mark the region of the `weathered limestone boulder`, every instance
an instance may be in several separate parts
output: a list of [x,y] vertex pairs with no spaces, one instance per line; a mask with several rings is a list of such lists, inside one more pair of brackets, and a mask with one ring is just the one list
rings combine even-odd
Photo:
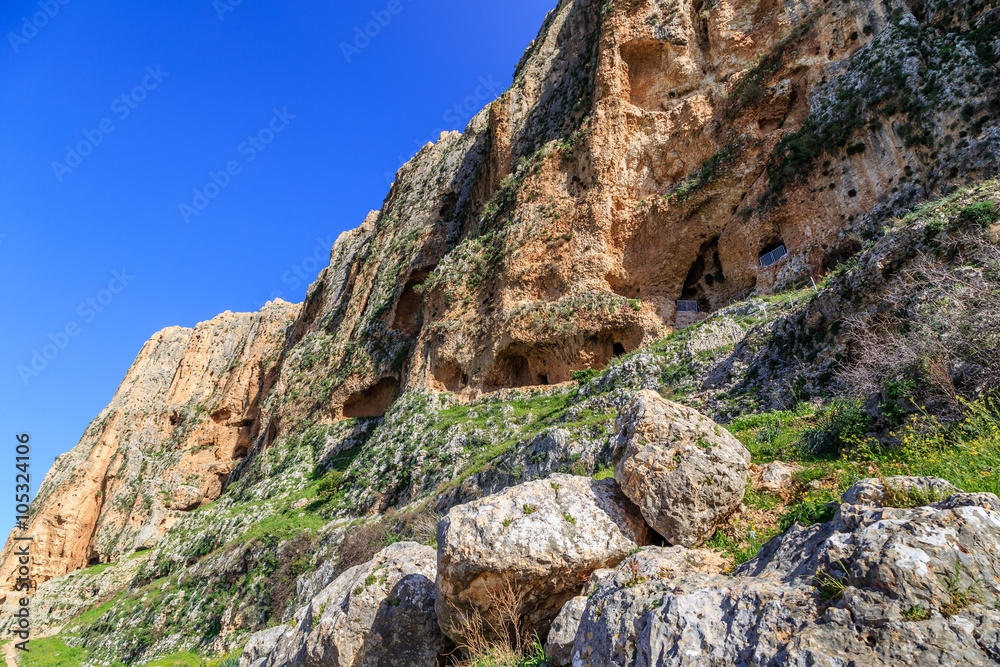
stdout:
[[[925,497],[943,499],[959,490],[945,480],[932,477],[915,477],[893,476],[882,480],[875,478],[861,480],[852,486],[842,497],[842,503],[862,506],[880,507],[891,505],[888,491],[892,491],[904,493],[915,493]],[[890,489],[886,489],[885,483],[889,485]]]
[[546,644],[546,652],[556,666],[572,665],[573,646],[589,599],[605,582],[611,582],[613,586],[629,588],[645,582],[692,574],[720,574],[731,569],[731,563],[717,552],[709,549],[690,550],[683,547],[646,547],[625,560],[617,570],[599,570],[593,574],[581,595],[568,601],[553,623]]
[[239,660],[238,667],[264,667],[267,663],[268,655],[285,632],[289,630],[289,626],[280,625],[253,634],[245,646]]
[[572,659],[572,649],[578,629],[587,605],[587,595],[581,595],[570,599],[564,606],[552,623],[550,631],[546,641],[546,653],[555,665],[562,666],[569,665]]
[[[628,560],[590,596],[579,624],[572,651],[573,667],[632,666],[766,665],[804,667],[811,665],[990,665],[1000,660],[1000,612],[995,608],[1000,597],[1000,500],[992,494],[958,494],[924,507],[900,509],[843,504],[831,523],[807,527],[799,525],[772,541],[756,558],[738,568],[732,577],[679,570],[649,577],[650,568]],[[863,498],[867,480],[846,493],[844,498]]]
[[655,392],[646,390],[638,393],[617,418],[618,446],[624,453],[615,471],[615,477],[625,495],[637,504],[649,525],[672,544],[690,547],[702,544],[714,534],[717,525],[740,506],[745,493],[750,454],[738,440],[715,422],[694,410],[664,399]]
[[545,647],[547,656],[557,665],[561,666],[570,664],[573,643],[589,596],[593,594],[602,582],[614,576],[615,571],[611,569],[602,569],[596,571],[592,574],[580,595],[569,600],[562,608],[552,624],[547,638]]
[[775,461],[764,465],[760,471],[759,483],[761,488],[774,492],[781,492],[790,488],[794,483],[794,475],[800,469],[797,465],[780,461]]
[[[660,548],[646,547],[623,561],[610,577],[605,577],[587,599],[586,609],[580,620],[572,646],[569,650],[571,665],[631,665],[641,624],[635,621],[645,618],[649,611],[660,604],[665,593],[690,582],[712,581],[728,569],[731,564],[716,552],[709,550],[691,550],[681,547]],[[720,581],[729,577],[719,576]]]
[[439,654],[447,650],[449,643],[439,629],[434,607],[435,552],[431,548],[413,543],[398,543],[383,549],[371,562],[347,570],[295,615],[295,624],[278,632],[271,630],[255,635],[245,649],[239,667],[394,667],[399,665],[435,667]]
[[617,565],[635,548],[649,542],[649,530],[635,506],[622,494],[613,480],[596,481],[590,478],[556,474],[548,478],[509,488],[502,492],[452,509],[438,526],[437,617],[444,632],[461,644],[465,638],[469,619],[479,618],[488,626],[503,624],[501,598],[512,599],[525,629],[544,635],[564,604],[578,593],[593,571]]

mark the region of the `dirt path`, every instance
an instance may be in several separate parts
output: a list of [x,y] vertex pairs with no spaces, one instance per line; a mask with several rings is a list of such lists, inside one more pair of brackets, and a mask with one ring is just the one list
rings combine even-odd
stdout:
[[5,659],[7,667],[15,667],[19,664],[17,660],[15,645],[13,641],[8,641],[3,644],[2,648],[3,658]]

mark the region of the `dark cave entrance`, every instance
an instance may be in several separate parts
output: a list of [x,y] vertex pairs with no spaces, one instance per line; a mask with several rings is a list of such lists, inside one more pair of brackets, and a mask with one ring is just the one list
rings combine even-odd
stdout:
[[406,283],[397,303],[391,328],[404,334],[411,338],[415,338],[419,334],[422,323],[420,310],[421,302],[421,295],[417,289],[427,278],[436,266],[430,266],[413,271]]
[[783,241],[778,240],[767,245],[759,254],[759,263],[761,267],[766,268],[772,266],[788,254]]
[[726,279],[723,271],[718,249],[718,236],[704,243],[689,271],[681,295],[681,300],[696,302],[701,312],[711,312],[711,297],[718,288]]
[[398,394],[399,383],[394,377],[386,377],[373,386],[360,392],[351,395],[343,405],[343,417],[348,418],[380,417],[385,414],[394,402]]

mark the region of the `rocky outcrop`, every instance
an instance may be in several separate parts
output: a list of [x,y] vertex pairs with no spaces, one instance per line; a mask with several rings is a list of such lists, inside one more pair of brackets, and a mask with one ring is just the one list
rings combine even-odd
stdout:
[[[899,509],[843,504],[832,522],[809,527],[797,526],[774,540],[755,558],[726,578],[679,568],[651,574],[626,560],[615,578],[604,581],[589,599],[572,647],[573,666],[640,665],[644,667],[716,664],[775,665],[846,664],[892,665],[915,661],[922,665],[990,665],[1000,654],[1000,613],[994,610],[1000,591],[1000,500],[990,494],[958,494],[923,508]],[[866,483],[845,495],[854,499]]]
[[489,635],[492,628],[502,627],[509,619],[496,616],[511,608],[521,620],[523,630],[543,635],[566,601],[575,596],[594,571],[616,565],[638,546],[648,543],[650,531],[631,502],[621,494],[612,480],[596,481],[589,478],[558,474],[545,479],[517,486],[478,501],[453,508],[438,527],[437,613],[443,630],[460,644],[467,639],[469,624],[482,621]]
[[650,580],[695,573],[719,574],[730,569],[731,563],[714,551],[705,549],[691,550],[681,547],[662,548],[646,547],[631,555],[615,570],[600,570],[594,573],[580,596],[574,598],[565,604],[553,624],[546,643],[547,654],[555,665],[572,665],[573,649],[588,602],[604,583],[621,587],[631,588]]
[[653,391],[641,391],[622,411],[616,423],[619,447],[623,454],[614,474],[624,494],[637,504],[648,524],[670,543],[689,547],[701,544],[713,535],[718,524],[740,506],[745,492],[750,455],[742,443],[715,422],[694,410],[666,400]]
[[435,552],[428,547],[412,543],[397,543],[381,551],[372,561],[346,571],[296,614],[294,626],[267,630],[254,636],[245,649],[239,667],[391,667],[402,665],[417,667],[436,667],[439,655],[447,650],[448,643],[438,626],[434,608]]
[[942,499],[958,491],[954,486],[945,480],[931,477],[913,477],[891,476],[883,479],[864,479],[853,485],[845,494],[842,499],[845,504],[880,508],[893,505],[893,500],[910,498],[921,499]]
[[[77,447],[57,459],[34,500],[26,534],[34,536],[32,574],[36,584],[89,565],[116,559],[134,550],[149,548],[186,513],[218,498],[235,466],[245,456],[260,427],[258,419],[261,400],[272,384],[288,331],[298,312],[298,307],[277,300],[255,314],[224,314],[193,329],[171,328],[158,333],[143,347],[108,407],[92,422]],[[8,541],[0,574],[10,586],[16,564]]]

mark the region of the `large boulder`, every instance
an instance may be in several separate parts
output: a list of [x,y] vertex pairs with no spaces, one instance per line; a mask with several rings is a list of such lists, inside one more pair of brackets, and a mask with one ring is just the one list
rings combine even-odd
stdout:
[[270,654],[283,634],[289,630],[289,626],[281,625],[265,629],[252,635],[245,645],[239,660],[238,667],[265,667]]
[[[631,589],[648,581],[657,581],[694,574],[720,574],[730,569],[731,563],[717,552],[707,549],[691,550],[681,547],[646,547],[627,558],[616,570],[601,570],[594,573],[581,595],[568,601],[554,622],[546,644],[546,650],[554,665],[561,667],[572,664],[574,644],[589,601],[605,583],[611,588]],[[621,619],[631,616],[626,609],[634,611],[633,604],[644,605],[646,601],[641,595],[625,604],[625,609],[612,608],[608,610],[609,615]],[[614,643],[610,634],[605,643],[599,635],[595,642],[593,633],[589,630],[585,633],[590,639],[590,646],[607,652]],[[614,639],[621,639],[622,633],[634,635],[634,631],[626,627],[627,623],[620,627],[616,625]]]
[[429,547],[413,543],[398,543],[384,549],[370,562],[347,570],[295,614],[295,624],[280,631],[270,630],[253,636],[241,656],[240,667],[395,667],[401,665],[416,667],[436,667],[439,655],[451,646],[439,629],[434,607],[434,580],[436,576],[436,553]]
[[718,524],[740,507],[745,493],[751,456],[742,443],[715,422],[694,410],[664,399],[655,392],[645,390],[638,393],[621,412],[617,420],[618,449],[623,455],[615,471],[615,477],[625,495],[638,505],[643,517],[670,544],[691,547],[702,544],[713,535]]
[[[771,542],[756,558],[736,569],[733,576],[694,572],[681,568],[653,568],[633,561],[646,556],[635,555],[620,565],[614,578],[605,579],[587,601],[572,648],[573,667],[743,665],[805,667],[809,665],[990,665],[1000,660],[1000,542],[1000,500],[992,494],[957,494],[926,506],[905,509],[843,504],[832,522],[808,527],[797,525]],[[843,496],[869,503],[867,480]],[[895,480],[891,483],[919,485],[919,480]]]
[[613,480],[596,481],[590,478],[556,474],[544,480],[533,481],[452,509],[438,526],[437,616],[443,631],[461,645],[468,640],[469,623],[481,622],[489,636],[513,615],[521,619],[522,630],[543,636],[564,604],[577,593],[595,570],[616,566],[634,549],[649,542],[649,530],[635,506],[622,494]]

